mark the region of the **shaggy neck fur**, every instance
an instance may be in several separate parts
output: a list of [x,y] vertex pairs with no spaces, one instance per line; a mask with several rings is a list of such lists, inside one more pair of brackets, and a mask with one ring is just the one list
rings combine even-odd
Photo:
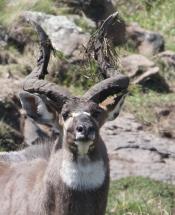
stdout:
[[79,158],[76,162],[68,160],[63,160],[60,171],[60,175],[62,179],[63,182],[70,188],[81,191],[82,190],[92,190],[100,187],[104,182],[106,174],[106,169],[104,165],[104,160],[90,161],[88,157],[82,157],[84,158]]

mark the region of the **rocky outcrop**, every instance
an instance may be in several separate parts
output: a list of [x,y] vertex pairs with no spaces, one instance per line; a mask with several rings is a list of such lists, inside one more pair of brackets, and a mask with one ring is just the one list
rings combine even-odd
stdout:
[[175,52],[168,50],[163,52],[162,52],[155,57],[158,57],[158,61],[159,59],[166,67],[175,69]]
[[175,52],[169,50],[162,52],[155,56],[155,60],[157,64],[160,68],[162,73],[164,76],[170,87],[170,90],[174,92],[175,92]]
[[60,1],[63,2],[69,6],[74,8],[78,10],[82,10],[85,14],[86,16],[90,18],[97,23],[97,24],[105,19],[111,14],[115,11],[114,5],[113,4],[111,0],[78,0],[74,1],[70,0],[66,0],[64,1]]
[[131,79],[134,84],[139,84],[143,86],[144,87],[150,88],[153,90],[159,91],[159,92],[163,91],[165,92],[169,92],[170,89],[168,84],[162,75],[161,75],[159,67],[152,61],[145,57],[146,56],[136,54],[132,54],[134,55],[131,55],[121,58],[121,63],[122,69]]
[[175,104],[170,106],[165,105],[165,107],[158,107],[156,108],[157,124],[157,131],[160,136],[172,139],[175,139]]
[[147,177],[158,180],[170,182],[175,184],[175,174],[174,170],[175,160],[175,148],[174,141],[171,141],[165,138],[160,138],[153,135],[144,131],[142,125],[138,123],[132,115],[124,113],[126,114],[117,118],[116,120],[106,123],[101,132],[102,136],[106,143],[108,150],[110,159],[111,171],[111,175],[112,179],[117,179],[122,178],[128,176],[142,176]]
[[146,30],[142,28],[136,23],[131,23],[133,24],[129,24],[126,28],[127,36],[129,42],[134,48],[138,49],[139,53],[147,56],[154,55],[160,52],[164,51],[165,42],[163,36],[161,35],[157,32],[153,32]]
[[37,12],[32,12],[28,11],[23,14],[23,17],[28,20],[32,20],[36,22],[43,27],[46,32],[51,40],[53,46],[56,50],[60,51],[67,57],[73,57],[75,53],[79,47],[86,44],[89,38],[89,34],[88,33],[84,33],[80,27],[79,27],[72,21],[67,17],[65,16],[58,16],[48,15],[43,13]]
[[[116,8],[111,0],[78,0],[74,1],[70,0],[63,0],[65,1],[60,1],[75,9],[75,12],[79,12],[80,15],[81,13],[81,11],[89,18],[95,22],[97,27],[99,27],[101,24],[107,17],[115,12],[116,12]],[[108,29],[109,34],[107,36],[116,46],[121,45],[126,42],[126,28],[125,21],[119,16],[118,15],[118,20],[111,26],[109,26],[109,31]]]
[[141,71],[145,72],[146,71],[150,68],[151,68],[155,67],[155,63],[144,56],[142,55],[137,54],[134,54],[121,58],[121,64],[124,69],[131,78],[135,76]]

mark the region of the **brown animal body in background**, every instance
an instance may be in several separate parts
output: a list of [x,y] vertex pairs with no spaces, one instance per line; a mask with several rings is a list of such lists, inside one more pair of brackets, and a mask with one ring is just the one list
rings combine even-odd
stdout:
[[[123,102],[128,85],[128,78],[122,75],[102,81],[94,86],[82,97],[75,97],[70,95],[62,88],[52,83],[42,80],[45,76],[52,46],[47,36],[41,27],[35,24],[41,40],[41,55],[38,61],[37,67],[26,78],[23,85],[24,90],[20,95],[21,102],[28,115],[39,121],[44,121],[48,124],[56,118],[60,133],[59,137],[59,141],[55,143],[48,141],[40,146],[32,146],[22,151],[20,155],[20,162],[7,158],[1,159],[0,166],[0,215],[104,215],[106,208],[109,183],[109,166],[107,153],[105,145],[100,136],[99,131],[106,119],[117,115]],[[49,112],[45,104],[45,99],[52,102],[50,104],[55,111]],[[112,95],[114,99],[110,99],[111,103],[107,102],[106,106],[104,101]],[[122,96],[117,97],[116,93],[125,92]]]

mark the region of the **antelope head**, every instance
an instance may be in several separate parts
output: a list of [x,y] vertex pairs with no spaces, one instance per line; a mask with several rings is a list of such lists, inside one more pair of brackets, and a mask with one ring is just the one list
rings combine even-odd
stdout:
[[121,75],[104,80],[96,84],[81,97],[72,96],[63,88],[47,81],[43,80],[47,72],[47,67],[49,60],[52,47],[51,43],[46,34],[40,26],[35,23],[34,24],[39,35],[41,47],[41,54],[36,67],[25,79],[23,85],[23,91],[20,95],[21,102],[28,115],[40,122],[43,122],[51,126],[58,126],[60,131],[59,141],[63,148],[73,155],[73,157],[79,156],[90,155],[97,154],[100,140],[99,130],[107,119],[111,120],[117,117],[122,106],[129,82],[128,77]]

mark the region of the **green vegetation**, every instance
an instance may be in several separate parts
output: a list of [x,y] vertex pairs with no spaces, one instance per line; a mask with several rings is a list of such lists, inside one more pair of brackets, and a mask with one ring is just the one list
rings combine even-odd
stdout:
[[148,90],[147,93],[143,93],[143,92],[140,87],[137,86],[133,89],[132,90],[131,95],[126,98],[125,106],[125,110],[131,112],[143,123],[147,125],[152,125],[157,123],[156,108],[161,108],[165,106],[167,107],[172,105],[171,104],[175,102],[175,94],[173,93],[161,94],[163,93],[158,93],[154,91]]
[[43,12],[54,14],[56,14],[56,11],[57,9],[53,0],[36,0],[38,1],[30,0],[32,1],[24,0],[15,0],[15,2],[13,1],[0,0],[0,23],[5,24],[3,25],[8,25],[14,21],[20,14],[26,10],[31,10]]
[[159,182],[145,178],[139,177],[128,177],[130,178],[125,178],[111,183],[109,195],[108,200],[108,206],[106,215],[173,215],[175,210],[175,186],[169,185],[165,183]]
[[88,24],[85,18],[83,17],[79,18],[77,18],[74,20],[76,25],[80,27],[86,32],[92,33],[94,29],[88,25]]
[[[85,64],[83,63],[73,64],[68,64],[64,69],[64,65],[63,68],[59,74],[56,74],[55,80],[52,80],[56,83],[61,84],[67,86],[71,86],[70,89],[79,94],[81,94],[90,87],[101,80],[100,73],[98,76],[96,71],[97,69],[97,64],[93,61],[91,61]],[[76,87],[77,89],[77,90],[75,89]]]
[[175,8],[175,1],[173,0],[130,0],[126,1],[118,0],[118,2],[117,7],[120,12],[126,21],[131,22],[135,22],[139,23],[140,26],[149,30],[157,31],[161,33],[165,38],[166,44],[166,48],[171,50],[175,50],[175,12],[174,14]]
[[0,121],[0,151],[6,151],[17,150],[15,149],[19,148],[19,144],[16,144],[19,142],[19,138],[21,138],[19,134],[11,127],[4,122],[2,121]]
[[[175,214],[175,188],[174,186],[139,177],[131,177],[112,182],[111,184],[108,202],[108,207],[106,215],[171,215]],[[140,26],[149,30],[160,32],[164,36],[166,43],[166,49],[175,50],[175,0],[117,0],[117,8],[126,22],[137,22]],[[131,89],[130,94],[126,99],[125,106],[125,110],[132,113],[144,124],[154,126],[157,122],[156,108],[170,106],[175,102],[175,94],[171,93],[164,94],[149,90],[143,91],[142,87],[136,86]],[[66,8],[56,8],[56,0],[8,0],[0,0],[0,24],[7,26],[13,22],[24,10],[33,10],[53,14],[66,14],[70,11]],[[55,77],[55,82],[70,86],[70,90],[76,94],[81,94],[88,88],[101,79],[96,74],[97,66],[94,62],[90,62],[90,64],[84,65],[79,64],[69,65],[65,67],[66,73],[63,68],[61,77]],[[0,151],[8,149],[11,150],[18,148],[15,144],[16,140],[21,138],[19,134],[1,117],[0,126]],[[19,73],[27,74],[31,67],[26,65],[33,65],[29,62],[29,56],[24,57],[16,51],[16,47],[12,45],[5,48],[12,53],[18,60],[18,64],[4,65],[0,65],[0,76],[10,70],[15,74]],[[157,62],[160,68],[161,73],[165,78],[170,83],[175,81],[175,72],[173,68],[169,68],[161,62]],[[117,48],[120,57],[129,53],[134,53],[138,52],[127,44],[121,48]],[[77,18],[74,22],[84,30],[91,32],[92,30],[87,24],[85,20]],[[24,29],[24,35],[31,35],[31,41],[36,41],[36,34],[31,27]],[[67,61],[61,52],[57,52],[56,54],[60,61]],[[4,109],[2,109],[3,116],[4,117]]]

